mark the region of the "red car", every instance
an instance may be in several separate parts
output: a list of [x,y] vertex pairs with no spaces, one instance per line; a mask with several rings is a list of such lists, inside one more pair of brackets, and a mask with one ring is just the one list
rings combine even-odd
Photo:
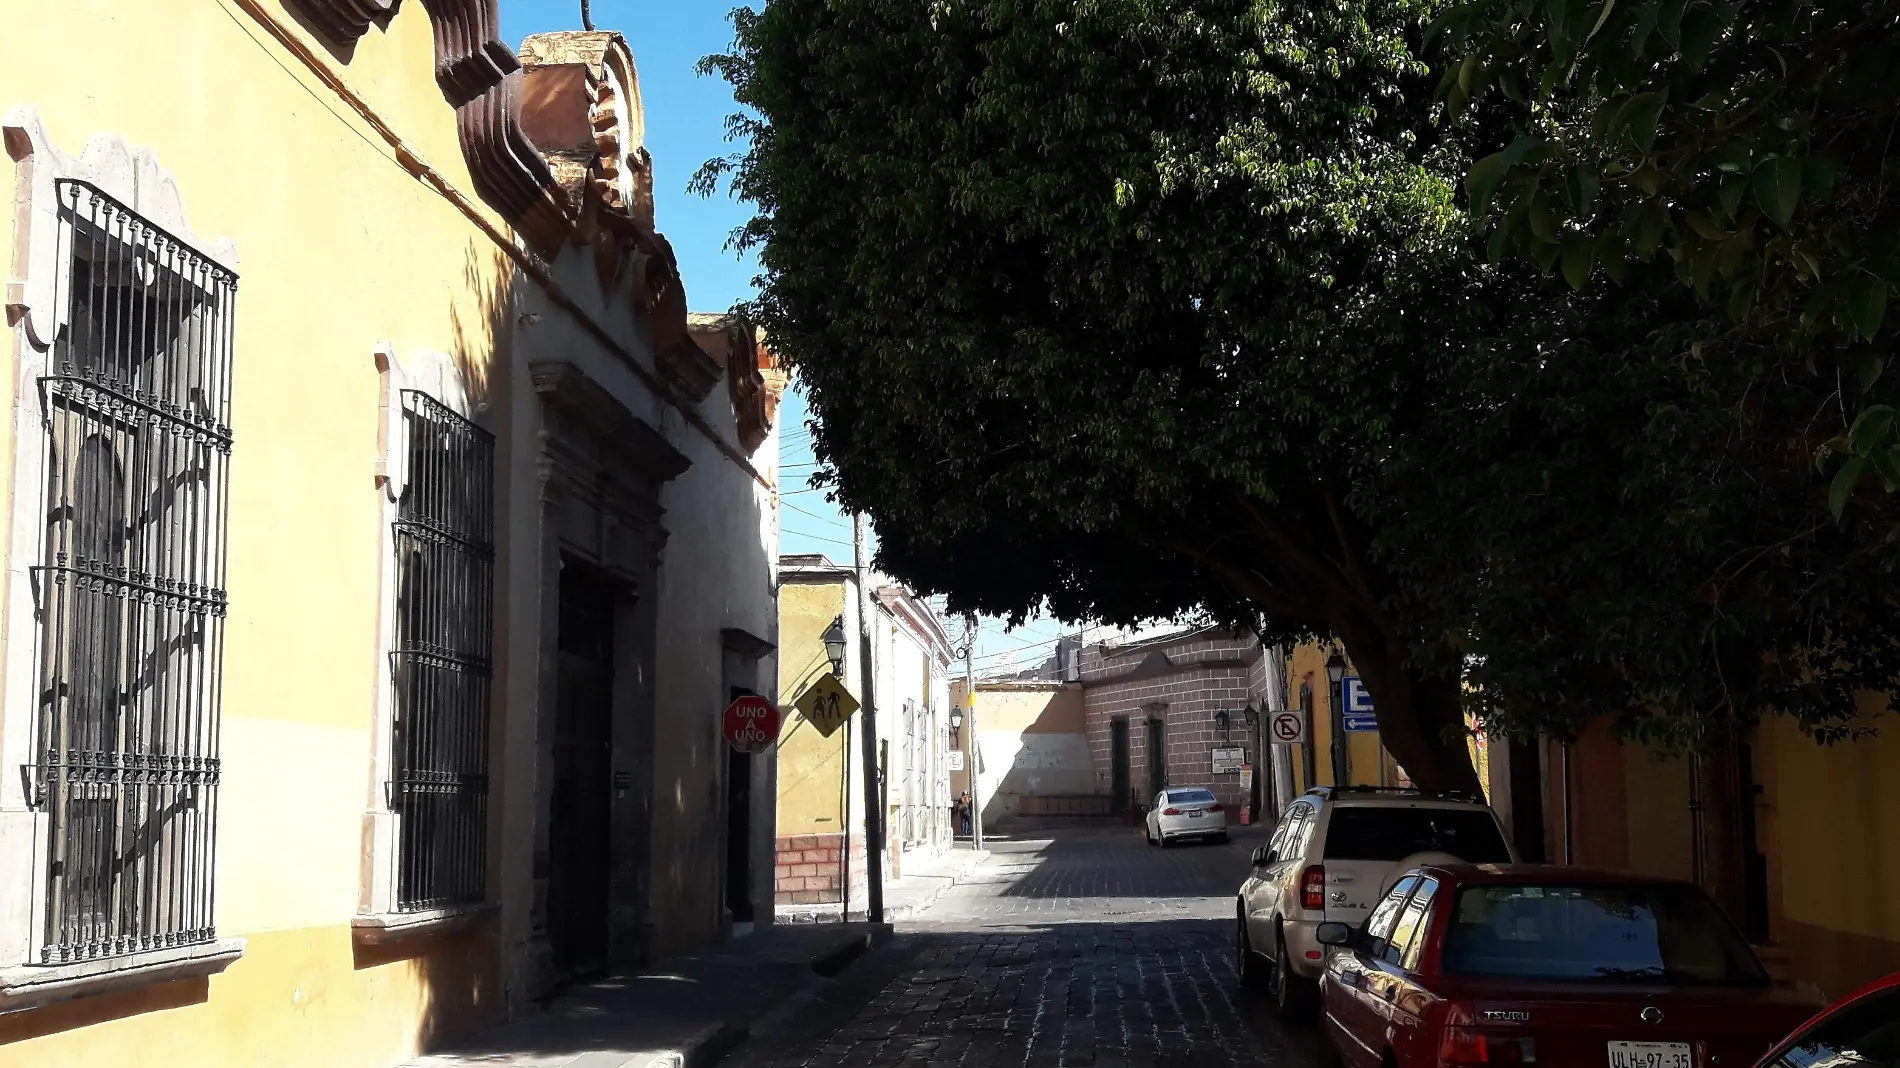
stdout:
[[1683,882],[1548,866],[1446,865],[1413,868],[1397,880],[1360,927],[1325,923],[1317,940],[1333,947],[1321,983],[1325,1053],[1334,1064],[1361,1068],[1747,1068],[1778,1039],[1814,1013],[1817,1001],[1775,986],[1747,943],[1702,890]]
[[1763,1057],[1758,1068],[1884,1068],[1900,1067],[1900,972],[1851,995],[1805,1025]]

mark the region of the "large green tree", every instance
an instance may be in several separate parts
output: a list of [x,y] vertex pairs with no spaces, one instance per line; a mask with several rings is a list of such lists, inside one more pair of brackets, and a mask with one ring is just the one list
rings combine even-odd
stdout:
[[1375,698],[1384,742],[1422,785],[1470,788],[1474,778],[1460,736],[1468,697],[1496,728],[1568,732],[1595,716],[1667,743],[1777,708],[1827,736],[1853,730],[1852,693],[1894,685],[1900,661],[1880,525],[1864,516],[1831,522],[1810,460],[1829,428],[1822,376],[1791,377],[1773,345],[1755,342],[1753,359],[1706,360],[1734,338],[1733,313],[1640,256],[1619,264],[1615,279],[1574,289],[1546,253],[1491,262],[1458,197],[1491,198],[1460,138],[1494,148],[1520,116],[1498,93],[1444,124],[1441,75],[1424,61],[1431,0],[1342,5],[1286,0],[1020,0],[922,5],[891,0],[782,0],[737,15],[738,49],[713,61],[752,109],[749,152],[701,172],[707,187],[726,175],[760,210],[741,238],[759,248],[766,275],[754,311],[811,390],[815,445],[840,502],[877,520],[887,569],[964,607],[1010,615],[1044,603],[1064,617],[1127,621],[1199,610],[1277,638],[1332,634],[1344,639]]
[[1621,284],[1633,266],[1661,262],[1673,266],[1679,283],[1724,315],[1723,327],[1702,339],[1709,356],[1766,378],[1781,374],[1840,393],[1833,412],[1817,416],[1822,456],[1835,474],[1830,505],[1838,517],[1861,480],[1900,487],[1900,420],[1877,395],[1893,342],[1888,294],[1900,280],[1900,182],[1895,182],[1895,126],[1900,120],[1900,3],[1887,0],[1466,0],[1443,11],[1437,26],[1447,52],[1441,81],[1452,117],[1478,111],[1496,132],[1467,177],[1475,209],[1488,224],[1493,255],[1517,254],[1561,271],[1575,286]]
[[892,0],[782,0],[738,16],[738,51],[715,61],[758,117],[732,179],[761,210],[744,239],[758,244],[766,275],[755,313],[799,371],[818,417],[813,438],[843,504],[875,517],[887,568],[964,606],[1009,613],[1048,599],[1059,613],[1126,620],[1197,608],[1254,620],[1273,635],[1332,633],[1345,641],[1373,695],[1386,745],[1422,785],[1472,789],[1476,781],[1463,747],[1459,664],[1429,659],[1398,582],[1370,553],[1376,532],[1346,504],[1362,464],[1424,414],[1435,360],[1483,309],[1453,198],[1466,159],[1433,131],[1431,74],[1414,54],[1431,5],[1415,0],[1338,5],[1142,0],[917,4]]

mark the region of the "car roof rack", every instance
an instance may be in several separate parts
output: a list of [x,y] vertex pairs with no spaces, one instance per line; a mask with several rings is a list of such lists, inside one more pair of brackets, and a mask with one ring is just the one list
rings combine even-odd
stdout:
[[1489,804],[1484,796],[1461,790],[1435,791],[1425,791],[1415,787],[1397,787],[1362,785],[1332,786],[1322,785],[1309,788],[1305,793],[1321,797],[1350,796],[1361,795],[1372,796],[1413,797],[1429,800],[1445,800]]

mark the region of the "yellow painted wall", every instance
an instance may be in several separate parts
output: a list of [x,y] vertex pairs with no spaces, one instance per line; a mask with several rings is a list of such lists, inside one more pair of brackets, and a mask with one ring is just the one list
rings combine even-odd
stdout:
[[1625,769],[1625,805],[1629,839],[1628,866],[1631,870],[1653,875],[1689,880],[1694,878],[1693,826],[1690,809],[1691,778],[1689,761],[1683,757],[1664,757],[1636,744],[1622,744]]
[[[1294,647],[1290,672],[1291,690],[1296,700],[1302,680],[1311,686],[1313,697],[1309,726],[1315,751],[1315,776],[1317,785],[1333,785],[1332,745],[1334,704],[1339,698],[1337,688],[1333,687],[1325,672],[1325,663],[1332,649],[1322,644],[1308,643]],[[1386,785],[1391,776],[1386,766],[1389,762],[1382,748],[1378,733],[1374,732],[1347,732],[1348,782],[1353,785]],[[1295,748],[1296,767],[1305,757]],[[1348,655],[1348,674],[1356,674]]]
[[1814,980],[1828,994],[1836,997],[1869,980],[1900,969],[1900,715],[1872,715],[1879,702],[1870,701],[1863,710],[1881,735],[1824,748],[1802,734],[1794,721],[1778,716],[1762,724],[1756,743],[1757,772],[1764,789],[1759,830],[1762,847],[1770,859],[1771,917],[1776,941],[1791,954],[1795,974]]
[[[951,795],[954,800],[970,789],[971,784],[970,771],[973,765],[971,757],[971,733],[966,724],[963,729],[953,732],[956,740],[955,749],[963,754],[964,768],[960,770],[952,770],[949,774]],[[970,697],[961,677],[952,679],[949,685],[950,707],[966,709],[970,707]]]
[[779,692],[788,716],[778,748],[778,836],[841,832],[845,813],[842,789],[851,730],[842,727],[827,739],[791,708],[814,680],[830,671],[821,636],[831,622],[845,612],[848,585],[841,579],[826,583],[789,582],[781,586],[779,601]]
[[979,683],[976,688],[978,723],[982,732],[1049,733],[1086,734],[1086,725],[1081,688],[1051,685],[1031,686]]
[[[348,936],[358,894],[360,823],[374,785],[368,775],[376,673],[380,516],[373,474],[379,414],[372,345],[450,351],[469,363],[478,396],[495,321],[506,322],[500,255],[473,225],[396,163],[387,147],[230,0],[142,5],[109,0],[64,0],[55,4],[7,3],[0,19],[8,57],[0,67],[0,110],[34,105],[55,145],[76,159],[94,134],[109,132],[149,149],[175,177],[191,224],[203,240],[232,237],[240,254],[230,499],[229,616],[224,661],[222,818],[218,851],[219,935],[249,939],[247,954],[221,976],[0,1017],[0,1064],[347,1068],[403,1061],[442,1023],[493,1014],[493,953],[469,935],[414,939],[395,953],[361,955]],[[402,4],[387,29],[372,29],[353,50],[345,75],[448,180],[471,193],[450,109],[435,81],[431,23],[422,4]]]

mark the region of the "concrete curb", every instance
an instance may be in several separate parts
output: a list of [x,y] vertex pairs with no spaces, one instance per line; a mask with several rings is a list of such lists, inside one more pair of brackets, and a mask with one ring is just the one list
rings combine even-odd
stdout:
[[811,958],[810,966],[815,978],[811,983],[748,1023],[721,1022],[704,1028],[690,1036],[677,1047],[642,1061],[625,1060],[612,1065],[602,1064],[598,1068],[708,1068],[754,1036],[770,1034],[821,996],[835,981],[835,977],[871,951],[888,943],[895,934],[889,923],[878,926],[864,937],[829,949]]

